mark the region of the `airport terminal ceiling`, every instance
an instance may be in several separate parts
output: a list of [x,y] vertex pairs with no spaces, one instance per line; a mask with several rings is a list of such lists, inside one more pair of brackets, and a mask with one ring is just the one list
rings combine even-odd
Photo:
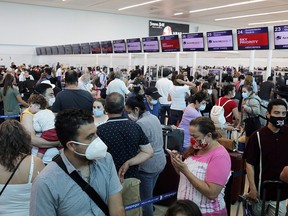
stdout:
[[3,0],[2,2],[36,5],[72,9],[85,10],[117,14],[155,18],[165,20],[174,20],[178,22],[191,23],[196,23],[210,25],[221,26],[229,28],[235,28],[279,25],[288,23],[287,17],[288,9],[288,0],[206,0],[147,0],[100,0]]

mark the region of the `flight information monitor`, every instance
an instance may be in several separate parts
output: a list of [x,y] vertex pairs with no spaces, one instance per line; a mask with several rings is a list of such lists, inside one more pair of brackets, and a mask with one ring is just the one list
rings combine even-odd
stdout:
[[143,50],[145,52],[159,52],[159,44],[158,37],[144,37],[146,38],[142,38]]
[[188,34],[182,34],[182,43],[183,51],[204,51],[204,38],[203,33],[190,33]]
[[168,35],[166,36],[162,36],[160,37],[162,52],[176,52],[180,51],[180,48],[179,39],[178,35]]
[[239,29],[237,29],[237,36],[238,50],[254,50],[269,49],[269,44],[268,27],[259,27],[259,28]]
[[223,31],[207,32],[207,37],[208,51],[218,51],[229,50],[233,50],[233,35],[232,30],[225,30]]
[[274,43],[275,49],[288,49],[288,25],[285,25],[281,26],[274,26]]
[[132,39],[127,39],[127,47],[128,53],[141,53],[142,51],[141,46],[141,42],[140,38],[134,38]]

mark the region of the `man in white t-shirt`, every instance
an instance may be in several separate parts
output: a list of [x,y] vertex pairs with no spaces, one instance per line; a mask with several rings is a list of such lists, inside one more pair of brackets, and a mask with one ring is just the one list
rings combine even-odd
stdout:
[[169,78],[172,74],[172,73],[168,68],[164,68],[163,71],[163,78],[161,78],[157,81],[155,86],[158,90],[159,93],[162,97],[159,98],[159,102],[161,106],[160,111],[160,120],[161,124],[165,124],[165,120],[166,114],[167,113],[169,117],[171,102],[167,100],[170,89],[173,87],[173,83]]
[[119,71],[115,73],[115,79],[111,81],[107,87],[107,89],[106,94],[108,95],[114,92],[116,92],[120,94],[125,98],[125,97],[129,92],[130,94],[130,92],[123,81],[121,80],[122,76],[121,72]]

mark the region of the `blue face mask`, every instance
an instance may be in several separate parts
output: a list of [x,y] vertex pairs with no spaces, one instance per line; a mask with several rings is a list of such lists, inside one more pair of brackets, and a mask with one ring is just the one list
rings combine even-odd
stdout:
[[93,109],[93,114],[97,117],[99,117],[103,115],[104,113],[104,111],[99,109]]
[[243,99],[249,98],[248,97],[248,93],[246,92],[242,92],[242,95]]
[[153,99],[149,102],[153,105],[156,105],[158,102],[158,100]]

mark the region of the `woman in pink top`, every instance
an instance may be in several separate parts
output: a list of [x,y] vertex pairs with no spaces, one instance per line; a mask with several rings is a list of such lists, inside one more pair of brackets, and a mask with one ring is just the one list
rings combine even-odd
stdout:
[[171,161],[176,171],[180,176],[180,180],[178,190],[177,199],[187,199],[191,200],[197,204],[202,212],[203,216],[226,216],[227,214],[224,198],[224,188],[230,175],[231,163],[229,155],[225,148],[217,142],[217,134],[212,120],[206,117],[199,117],[191,121],[190,125],[191,143],[191,147],[183,154],[184,162],[182,161],[182,157],[178,152],[174,151],[170,152]]

